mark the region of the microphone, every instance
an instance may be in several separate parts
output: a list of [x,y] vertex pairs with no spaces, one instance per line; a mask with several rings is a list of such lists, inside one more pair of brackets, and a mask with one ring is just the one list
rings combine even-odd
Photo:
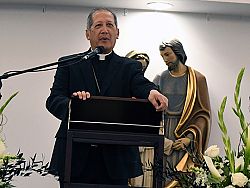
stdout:
[[97,54],[102,54],[104,52],[105,48],[102,46],[97,46],[94,50],[88,53],[81,58],[85,60],[92,58]]
[[[2,82],[0,78],[0,90],[2,87]],[[1,89],[0,91],[0,100],[2,98]]]

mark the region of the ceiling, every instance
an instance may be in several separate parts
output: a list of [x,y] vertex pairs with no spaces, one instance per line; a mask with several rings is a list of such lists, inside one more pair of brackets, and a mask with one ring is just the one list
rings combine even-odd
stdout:
[[66,6],[99,7],[120,8],[125,9],[150,10],[146,5],[149,1],[158,1],[172,3],[174,7],[167,11],[182,12],[204,13],[217,14],[237,15],[244,16],[250,16],[250,0],[0,0],[0,5],[14,5],[12,4],[19,5],[41,5],[62,6]]

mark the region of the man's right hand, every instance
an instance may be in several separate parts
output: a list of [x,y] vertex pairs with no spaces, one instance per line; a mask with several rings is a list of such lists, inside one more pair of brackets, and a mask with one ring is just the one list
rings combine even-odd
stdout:
[[90,98],[90,93],[89,92],[81,91],[76,91],[78,92],[74,92],[72,95],[73,97],[77,97],[82,100],[87,100],[85,99]]

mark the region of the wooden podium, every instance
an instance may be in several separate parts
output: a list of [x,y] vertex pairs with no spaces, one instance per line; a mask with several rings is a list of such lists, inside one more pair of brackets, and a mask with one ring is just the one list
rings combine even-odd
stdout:
[[77,99],[72,99],[69,108],[69,115],[66,152],[65,169],[65,177],[64,184],[65,188],[101,187],[111,188],[116,187],[129,187],[127,186],[100,185],[71,182],[71,168],[72,146],[73,142],[80,142],[94,144],[111,144],[137,146],[147,146],[154,147],[154,160],[153,183],[154,188],[163,188],[163,147],[164,141],[162,121],[162,112],[156,112],[153,106],[147,100],[141,99],[118,98],[112,97],[100,97],[94,96],[85,101]]

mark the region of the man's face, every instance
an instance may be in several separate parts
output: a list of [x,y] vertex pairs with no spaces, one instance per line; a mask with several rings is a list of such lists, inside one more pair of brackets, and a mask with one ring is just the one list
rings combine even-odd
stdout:
[[173,51],[170,47],[166,47],[164,50],[160,51],[160,55],[161,55],[164,61],[167,66],[172,66],[170,65],[177,61],[177,57]]
[[91,41],[90,42],[91,48],[94,49],[98,46],[104,46],[105,50],[104,53],[108,53],[112,51],[118,38],[119,34],[119,30],[116,26],[115,24],[113,15],[109,12],[104,10],[102,10],[94,13],[92,19],[93,17],[93,23],[91,27],[91,28],[86,30],[86,38]]

